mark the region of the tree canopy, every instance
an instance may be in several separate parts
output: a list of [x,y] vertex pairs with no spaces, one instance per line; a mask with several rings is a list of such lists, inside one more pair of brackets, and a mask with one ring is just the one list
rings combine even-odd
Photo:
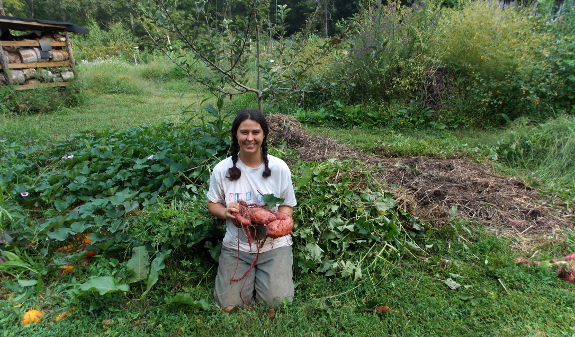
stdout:
[[[130,10],[130,1],[116,0],[22,0],[3,0],[6,15],[40,19],[72,22],[79,25],[87,25],[92,22],[97,22],[102,29],[107,29],[116,23],[121,22],[138,34],[134,27],[133,17]],[[270,21],[275,23],[278,5],[287,5],[291,10],[286,20],[288,35],[299,31],[305,23],[307,17],[315,13],[319,19],[316,29],[323,35],[331,35],[335,30],[335,25],[338,20],[352,16],[357,10],[361,0],[270,0],[269,5]],[[218,11],[226,11],[232,15],[243,9],[229,4],[230,0],[207,0],[208,5]],[[173,1],[182,11],[194,11],[192,2]]]

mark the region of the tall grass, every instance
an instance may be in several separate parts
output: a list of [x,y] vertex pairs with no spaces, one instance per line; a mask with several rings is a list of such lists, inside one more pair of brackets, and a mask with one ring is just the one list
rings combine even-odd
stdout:
[[511,167],[530,171],[539,179],[551,188],[561,190],[565,196],[573,198],[575,194],[573,188],[575,181],[575,118],[571,116],[565,116],[537,125],[529,125],[524,119],[516,123],[514,127],[495,149],[499,159]]
[[95,21],[86,26],[90,31],[89,34],[79,34],[74,37],[74,51],[78,60],[86,60],[90,61],[101,60],[122,55],[129,57],[133,56],[134,47],[138,46],[138,39],[132,34],[130,30],[126,29],[124,24],[119,22],[111,24],[109,30],[103,30]]

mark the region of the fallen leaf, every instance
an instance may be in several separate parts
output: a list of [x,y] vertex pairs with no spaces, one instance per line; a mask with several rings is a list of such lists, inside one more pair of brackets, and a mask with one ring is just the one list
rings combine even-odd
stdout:
[[457,283],[457,282],[450,278],[449,278],[443,282],[449,287],[449,288],[453,290],[457,290],[460,286],[461,288],[461,284]]

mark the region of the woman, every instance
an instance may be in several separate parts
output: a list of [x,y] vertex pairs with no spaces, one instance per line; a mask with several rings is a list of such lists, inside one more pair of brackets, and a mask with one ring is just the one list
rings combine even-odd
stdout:
[[268,154],[267,137],[270,129],[262,113],[254,109],[247,109],[239,112],[232,125],[231,133],[232,139],[231,156],[218,163],[212,173],[208,195],[208,208],[211,214],[221,219],[226,219],[226,233],[223,241],[214,293],[215,300],[227,312],[238,306],[249,305],[253,302],[264,302],[270,306],[275,306],[286,300],[291,301],[294,291],[292,268],[293,258],[291,246],[292,242],[291,234],[274,239],[259,237],[263,240],[248,240],[245,231],[232,223],[233,213],[240,211],[238,202],[242,200],[249,204],[264,205],[263,195],[272,194],[276,197],[284,199],[283,204],[279,205],[278,211],[287,214],[291,217],[296,201],[289,168],[283,160]]

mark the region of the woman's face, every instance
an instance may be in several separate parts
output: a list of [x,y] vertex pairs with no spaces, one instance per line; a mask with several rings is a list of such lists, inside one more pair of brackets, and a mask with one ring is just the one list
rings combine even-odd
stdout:
[[236,133],[240,149],[240,153],[248,154],[259,153],[261,145],[265,136],[260,124],[258,122],[248,119],[241,122]]

